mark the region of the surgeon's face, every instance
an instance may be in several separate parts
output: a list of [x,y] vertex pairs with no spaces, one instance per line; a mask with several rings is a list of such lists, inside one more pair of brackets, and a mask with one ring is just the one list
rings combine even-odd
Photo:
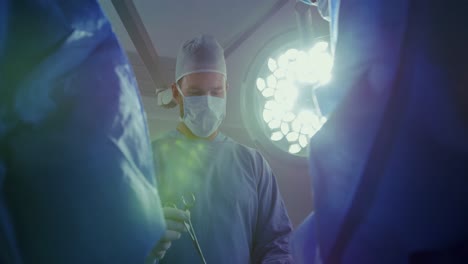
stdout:
[[[204,73],[195,73],[184,76],[179,82],[179,86],[182,92],[185,97],[196,96],[213,96],[215,97],[226,98],[227,83],[225,77],[219,73],[208,72]],[[183,99],[180,95],[177,89],[176,84],[173,84],[172,87],[173,96],[179,105],[181,114],[183,117]]]

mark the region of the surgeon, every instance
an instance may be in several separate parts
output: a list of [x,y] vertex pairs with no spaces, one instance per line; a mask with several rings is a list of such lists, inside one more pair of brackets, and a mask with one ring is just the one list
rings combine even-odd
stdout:
[[[219,127],[226,115],[226,66],[223,49],[213,37],[208,35],[200,35],[184,43],[177,57],[175,82],[172,86],[173,96],[180,107],[180,122],[175,130],[153,142],[158,181],[167,225],[167,232],[153,250],[154,257],[162,263],[203,263],[184,224],[190,218],[206,263],[292,263],[288,243],[292,227],[274,176],[268,164],[258,151],[239,144],[219,131]],[[189,212],[181,201],[182,197],[193,206]]]

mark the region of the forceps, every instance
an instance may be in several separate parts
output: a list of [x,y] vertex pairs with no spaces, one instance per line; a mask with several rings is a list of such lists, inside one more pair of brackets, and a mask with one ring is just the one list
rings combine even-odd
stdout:
[[[184,221],[184,224],[191,238],[192,242],[198,253],[201,259],[202,263],[206,264],[206,261],[203,254],[199,243],[196,235],[190,218],[189,217],[188,221]],[[191,196],[191,200],[189,201],[188,202],[184,196],[181,197],[182,203],[184,207],[184,212],[193,208],[195,204],[195,196],[192,192]],[[174,207],[176,207],[175,204]]]

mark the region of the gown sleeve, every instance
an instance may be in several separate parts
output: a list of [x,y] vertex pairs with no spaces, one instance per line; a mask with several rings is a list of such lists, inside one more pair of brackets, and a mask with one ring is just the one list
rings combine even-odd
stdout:
[[258,184],[257,186],[258,208],[257,222],[254,234],[252,258],[252,263],[293,263],[291,255],[289,251],[289,240],[292,230],[292,226],[274,176],[267,162],[257,153]]

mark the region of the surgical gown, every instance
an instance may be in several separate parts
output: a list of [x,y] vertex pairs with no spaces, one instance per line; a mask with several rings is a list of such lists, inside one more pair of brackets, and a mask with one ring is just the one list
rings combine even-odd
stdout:
[[[174,131],[153,142],[156,166],[160,169],[157,173],[162,202],[167,205],[174,204],[180,206],[180,196],[188,197],[193,193],[197,199],[191,213],[191,218],[207,263],[243,264],[250,263],[292,263],[288,244],[291,231],[291,224],[270,167],[261,155],[256,151],[237,143],[220,133],[214,141],[196,140],[188,140],[179,131]],[[184,234],[181,239],[174,242],[160,263],[201,263],[188,234]]]
[[[301,230],[313,230],[306,239],[300,232],[295,237],[297,242],[316,240],[308,244],[316,247],[321,261],[313,262],[312,254],[298,253],[309,260],[300,263],[387,263],[391,264],[424,263],[468,263],[468,110],[467,106],[468,34],[468,4],[464,1],[452,1],[448,4],[433,0],[427,1],[393,1],[352,0],[341,1],[339,16],[333,80],[318,98],[323,111],[330,113],[328,121],[312,139],[310,146],[310,162],[315,208],[313,221],[305,222]],[[339,102],[335,109],[331,108],[331,101]]]
[[135,78],[131,68],[96,0],[70,1],[0,0],[0,263],[58,263],[144,263],[146,256],[162,235],[165,229],[160,202],[154,179],[154,170],[148,132]]

